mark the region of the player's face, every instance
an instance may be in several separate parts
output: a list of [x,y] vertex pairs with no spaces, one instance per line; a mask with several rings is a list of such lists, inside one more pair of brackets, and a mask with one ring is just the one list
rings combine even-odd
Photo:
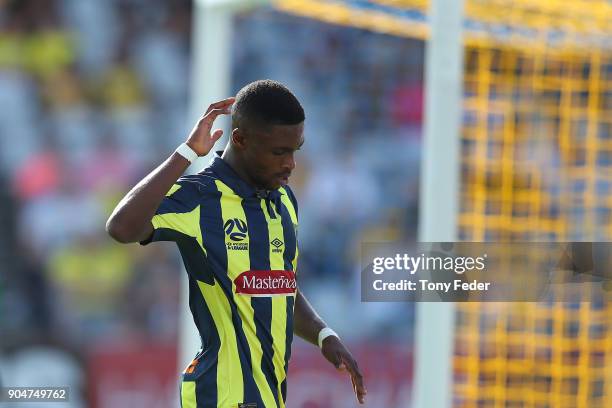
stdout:
[[245,146],[244,155],[248,173],[257,186],[270,190],[274,190],[288,183],[289,178],[296,164],[294,154],[304,144],[303,129],[303,123],[296,125],[275,125],[264,131],[259,131],[252,134]]

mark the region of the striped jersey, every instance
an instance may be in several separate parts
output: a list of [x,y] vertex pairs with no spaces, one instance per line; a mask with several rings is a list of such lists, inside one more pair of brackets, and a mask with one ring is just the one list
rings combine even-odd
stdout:
[[190,309],[202,341],[202,348],[184,372],[181,387],[181,400],[183,408],[194,407],[219,408],[284,407],[287,387],[286,377],[293,335],[293,315],[296,290],[297,234],[297,205],[295,197],[288,186],[262,193],[241,179],[218,154],[209,166],[198,174],[181,177],[168,192],[152,220],[154,232],[144,244],[154,241],[176,241],[188,274]]

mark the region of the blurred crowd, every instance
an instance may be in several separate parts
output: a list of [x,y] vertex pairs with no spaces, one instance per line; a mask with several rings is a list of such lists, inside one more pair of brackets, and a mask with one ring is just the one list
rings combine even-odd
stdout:
[[[26,337],[57,338],[80,345],[95,341],[153,338],[174,343],[178,332],[180,259],[174,245],[161,243],[146,248],[116,244],[105,234],[104,223],[116,203],[136,182],[170,154],[191,128],[187,115],[189,82],[192,5],[188,0],[163,1],[159,0],[17,0],[0,2],[0,220],[6,232],[0,236],[0,329],[4,344]],[[361,241],[415,240],[422,103],[423,43],[326,24],[281,14],[266,8],[236,16],[231,47],[233,93],[252,80],[268,77],[283,82],[296,93],[306,109],[306,144],[297,157],[298,167],[291,181],[300,203],[300,285],[326,318],[349,338],[406,336],[414,310],[409,304],[360,304],[359,255]],[[371,324],[357,325],[346,317],[359,314]],[[398,326],[398,315],[407,324]]]
[[187,98],[187,83],[183,80],[188,72],[191,5],[189,1],[126,1],[59,0],[55,1],[3,1],[0,17],[0,170],[8,197],[1,202],[0,214],[8,221],[9,233],[2,236],[2,341],[30,336],[60,339],[81,344],[96,339],[155,336],[170,341],[176,339],[178,298],[176,254],[168,248],[158,251],[117,245],[104,234],[104,223],[111,210],[121,196],[182,138]]

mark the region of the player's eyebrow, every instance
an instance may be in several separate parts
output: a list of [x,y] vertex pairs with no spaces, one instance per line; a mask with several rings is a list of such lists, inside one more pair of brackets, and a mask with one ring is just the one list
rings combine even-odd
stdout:
[[275,150],[286,152],[290,152],[292,151],[299,150],[303,145],[305,141],[303,138],[302,141],[300,143],[297,147],[297,148],[282,146],[275,148]]

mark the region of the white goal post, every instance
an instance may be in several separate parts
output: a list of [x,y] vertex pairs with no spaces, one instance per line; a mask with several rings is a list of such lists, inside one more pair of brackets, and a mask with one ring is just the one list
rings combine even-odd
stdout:
[[[420,179],[419,226],[419,242],[448,242],[457,240],[457,220],[459,200],[460,164],[460,135],[462,115],[463,85],[463,0],[431,0],[429,13],[430,35],[426,44],[425,73],[425,106],[424,139]],[[436,303],[425,302],[417,304],[414,359],[415,363],[414,388],[414,408],[452,407],[452,390],[454,330],[455,326],[455,305],[451,303]]]

